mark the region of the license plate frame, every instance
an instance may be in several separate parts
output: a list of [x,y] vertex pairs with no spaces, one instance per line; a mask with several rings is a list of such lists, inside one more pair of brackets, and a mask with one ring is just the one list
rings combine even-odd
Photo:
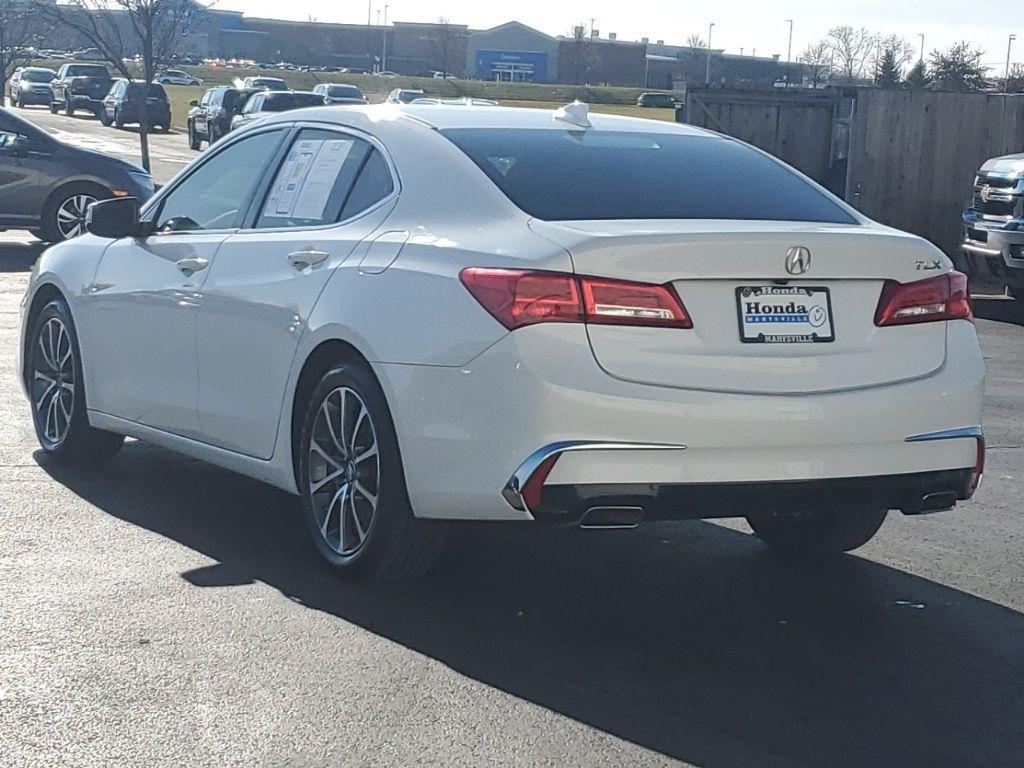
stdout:
[[[740,285],[735,290],[739,337],[741,342],[747,344],[787,344],[830,343],[835,341],[835,318],[832,306],[830,288],[823,286],[762,285]],[[773,312],[767,313],[746,311],[744,303],[760,299],[771,299],[773,308],[793,308],[794,312]],[[752,330],[761,325],[765,326],[765,330]],[[786,334],[783,329],[793,331]]]

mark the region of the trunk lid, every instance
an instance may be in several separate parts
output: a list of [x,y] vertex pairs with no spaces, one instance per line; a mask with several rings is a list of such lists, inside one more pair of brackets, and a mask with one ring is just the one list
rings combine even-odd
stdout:
[[[596,360],[611,376],[640,383],[697,390],[759,394],[807,394],[883,385],[926,376],[938,370],[945,362],[946,328],[943,322],[880,328],[873,321],[884,281],[913,282],[950,271],[952,265],[939,251],[922,239],[874,224],[854,225],[727,221],[642,221],[534,222],[530,226],[569,251],[577,274],[673,285],[694,322],[691,330],[590,324],[587,331]],[[742,292],[744,288],[764,289],[827,289],[767,299],[780,310],[798,311],[790,302],[815,301],[830,306],[833,341],[798,343],[741,342],[741,303],[759,298]],[[806,248],[811,258],[806,272],[795,276],[786,271],[786,255],[794,247]],[[759,329],[748,324],[747,337]]]

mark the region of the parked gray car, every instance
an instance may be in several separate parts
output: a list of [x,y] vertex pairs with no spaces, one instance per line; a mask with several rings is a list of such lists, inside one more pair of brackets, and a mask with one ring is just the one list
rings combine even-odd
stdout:
[[0,108],[0,229],[28,229],[44,240],[58,242],[83,233],[86,209],[93,201],[115,197],[135,197],[143,202],[155,192],[152,178],[144,170],[119,159],[101,153],[64,144],[36,126],[4,108]]

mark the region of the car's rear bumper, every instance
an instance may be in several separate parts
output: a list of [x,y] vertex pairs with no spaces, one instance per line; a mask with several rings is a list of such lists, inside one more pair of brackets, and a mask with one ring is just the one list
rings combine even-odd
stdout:
[[417,515],[461,519],[531,519],[530,509],[515,506],[502,491],[529,458],[545,446],[566,443],[598,443],[596,449],[564,451],[545,479],[545,487],[617,486],[692,487],[794,483],[808,491],[807,481],[890,477],[974,468],[979,442],[971,435],[909,442],[915,436],[979,426],[984,369],[973,325],[962,320],[948,324],[948,359],[938,372],[910,382],[810,395],[727,394],[630,383],[611,377],[596,365],[583,326],[550,324],[525,328],[510,334],[468,364],[458,368],[381,364],[375,365],[393,410],[411,499]]
[[972,469],[960,469],[907,474],[778,482],[630,485],[600,484],[568,485],[550,485],[543,488],[540,505],[532,513],[539,520],[570,525],[609,527],[647,520],[703,519],[777,513],[854,508],[881,508],[915,514],[945,510],[972,496]]
[[103,109],[103,100],[91,97],[92,96],[81,94],[71,94],[69,98],[73,106],[78,109],[86,109],[97,112]]

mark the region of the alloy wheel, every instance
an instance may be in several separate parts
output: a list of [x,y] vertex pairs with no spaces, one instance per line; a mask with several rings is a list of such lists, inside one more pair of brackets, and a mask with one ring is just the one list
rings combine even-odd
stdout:
[[56,217],[57,227],[63,239],[68,239],[82,234],[85,230],[86,210],[90,204],[97,201],[96,197],[86,194],[75,194],[68,198],[57,208]]
[[308,462],[308,487],[319,532],[330,549],[342,556],[351,556],[360,549],[368,536],[375,519],[380,489],[380,461],[376,428],[366,404],[357,392],[347,387],[338,387],[329,392],[320,404],[310,439]]
[[70,428],[75,401],[75,375],[74,356],[71,338],[65,325],[58,317],[51,317],[41,325],[36,340],[31,391],[34,413],[40,433],[52,448],[60,445],[65,439]]

